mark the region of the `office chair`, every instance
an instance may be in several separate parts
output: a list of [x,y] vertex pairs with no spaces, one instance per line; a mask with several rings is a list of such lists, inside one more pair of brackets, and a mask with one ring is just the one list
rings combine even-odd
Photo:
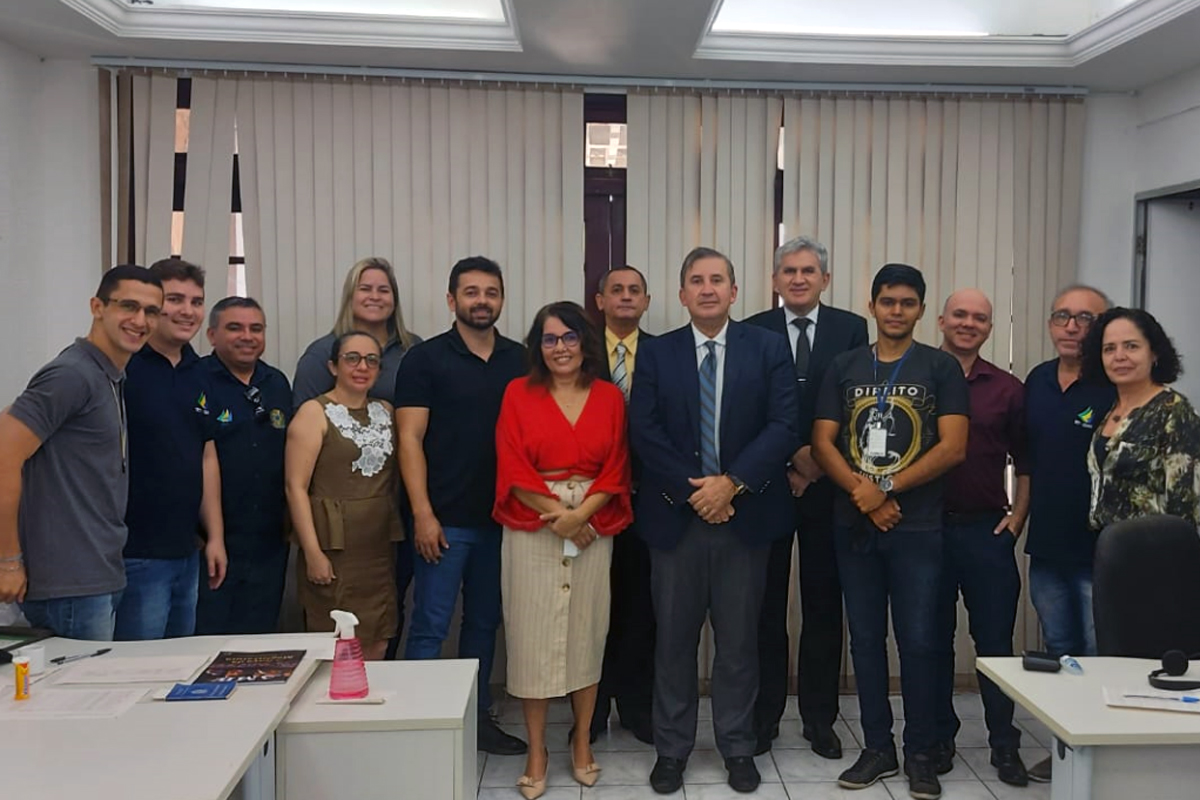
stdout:
[[1169,515],[1149,515],[1112,524],[1101,532],[1095,553],[1093,596],[1094,621],[1099,655],[1160,659],[1169,649],[1190,653],[1200,652],[1200,533],[1189,521]]

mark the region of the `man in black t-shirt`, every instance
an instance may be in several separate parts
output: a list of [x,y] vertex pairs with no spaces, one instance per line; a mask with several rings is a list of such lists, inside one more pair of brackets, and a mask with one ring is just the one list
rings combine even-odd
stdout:
[[889,601],[901,659],[901,682],[906,722],[904,734],[905,768],[913,798],[932,800],[941,794],[936,770],[935,681],[937,670],[936,606],[942,561],[942,475],[965,459],[968,425],[969,389],[959,365],[949,354],[913,341],[913,330],[924,312],[925,282],[919,270],[899,263],[883,266],[873,281],[870,308],[880,334],[874,346],[844,352],[833,361],[822,382],[811,440],[815,459],[841,490],[835,501],[835,544],[849,627],[865,744],[858,761],[838,778],[842,788],[860,789],[898,772],[888,698],[887,625]]

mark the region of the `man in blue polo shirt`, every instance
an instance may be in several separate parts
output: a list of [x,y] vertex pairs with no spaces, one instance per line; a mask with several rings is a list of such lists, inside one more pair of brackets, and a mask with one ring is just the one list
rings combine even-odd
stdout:
[[51,629],[63,637],[87,640],[112,640],[116,607],[125,584],[121,552],[126,536],[124,516],[128,493],[127,432],[122,393],[126,363],[145,343],[159,318],[162,302],[161,283],[143,267],[123,264],[105,273],[91,302],[92,324],[88,337],[78,339],[33,376],[25,390],[0,418],[0,603],[20,602],[25,616],[34,626]]
[[203,556],[211,589],[218,587],[225,576],[226,560],[220,498],[220,479],[205,372],[189,343],[202,324],[204,311],[204,272],[197,266],[173,257],[156,262],[149,271],[163,283],[163,314],[148,343],[129,362],[125,392],[129,422],[129,500],[125,518],[129,533],[124,552],[127,585],[117,611],[115,637],[119,640],[144,640],[191,635],[194,631],[197,599],[201,520],[208,537]]
[[[1030,597],[1038,613],[1047,650],[1054,655],[1095,655],[1096,649],[1092,609],[1092,564],[1097,535],[1089,527],[1090,480],[1085,458],[1095,428],[1104,418],[1116,397],[1113,387],[1088,384],[1081,380],[1081,345],[1092,323],[1111,305],[1105,294],[1090,286],[1074,285],[1060,291],[1053,301],[1048,330],[1059,357],[1036,366],[1026,379],[1026,407],[1031,473],[1030,512],[1026,551],[1030,557],[1029,578]],[[1029,769],[1029,779],[1042,782],[1050,780],[1050,758]]]
[[228,566],[224,582],[210,589],[204,564],[200,576],[196,634],[263,634],[277,631],[289,551],[285,537],[284,450],[291,407],[291,388],[285,374],[261,360],[266,340],[266,320],[261,306],[251,298],[228,296],[211,309],[207,334],[214,353],[200,360],[208,375],[208,402],[221,471],[221,495]]

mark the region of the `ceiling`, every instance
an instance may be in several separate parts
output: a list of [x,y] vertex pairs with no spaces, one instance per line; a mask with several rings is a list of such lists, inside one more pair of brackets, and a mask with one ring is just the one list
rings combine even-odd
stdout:
[[[189,12],[171,6],[226,5],[233,0],[158,0],[158,9],[130,8],[126,0],[0,0],[0,39],[43,57],[103,57],[392,68],[627,78],[766,82],[1070,86],[1127,92],[1200,64],[1200,0],[1072,0],[1116,15],[1081,31],[1064,24],[1061,35],[975,38],[819,36],[791,31],[782,17],[770,32],[760,24],[725,23],[710,31],[713,21],[732,11],[711,0],[399,0],[388,7],[439,9],[439,19],[355,14],[296,15],[266,10],[291,31],[285,37],[263,26],[262,19],[205,9]],[[253,0],[261,10],[328,0]],[[121,28],[122,20],[170,19],[169,26]],[[125,16],[115,22],[85,7],[116,9]],[[345,6],[359,12],[371,4],[358,0]],[[754,9],[740,9],[741,18],[754,18]]]

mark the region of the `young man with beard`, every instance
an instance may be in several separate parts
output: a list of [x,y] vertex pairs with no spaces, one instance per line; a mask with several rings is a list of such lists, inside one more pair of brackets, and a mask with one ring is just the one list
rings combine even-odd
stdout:
[[[130,489],[126,520],[130,534],[124,550],[127,585],[118,607],[115,636],[119,640],[144,640],[188,636],[194,633],[200,563],[211,589],[219,586],[225,577],[226,557],[220,494],[220,477],[207,397],[208,377],[190,343],[204,320],[204,271],[176,257],[154,263],[149,271],[163,283],[163,313],[147,344],[130,359],[125,392],[129,422],[129,453]],[[202,558],[197,533],[202,525],[206,536]]]
[[459,637],[459,658],[478,658],[478,749],[492,754],[515,755],[526,751],[526,743],[503,732],[490,717],[491,696],[489,686],[497,630],[502,619],[500,578],[501,526],[490,517],[496,493],[495,429],[506,385],[528,371],[524,346],[501,335],[494,327],[503,307],[504,289],[500,265],[477,255],[460,260],[451,270],[446,303],[456,319],[450,330],[414,347],[401,363],[396,379],[395,402],[401,471],[413,514],[414,579],[413,610],[405,654],[406,659],[435,659],[440,656],[460,591],[463,597],[462,626]]
[[92,329],[35,374],[24,391],[0,418],[0,603],[19,602],[31,625],[52,630],[59,636],[87,640],[112,640],[116,608],[126,581],[121,554],[126,538],[125,512],[128,495],[127,425],[123,395],[124,370],[131,356],[142,348],[158,320],[163,300],[161,282],[141,266],[121,265],[105,273],[91,302]]

